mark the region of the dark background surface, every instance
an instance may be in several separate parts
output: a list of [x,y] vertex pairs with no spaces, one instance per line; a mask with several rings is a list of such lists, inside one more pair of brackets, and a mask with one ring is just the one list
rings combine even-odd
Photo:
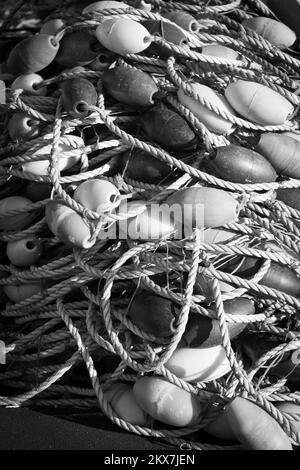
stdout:
[[[146,438],[127,432],[123,431],[104,417],[95,413],[91,414],[84,412],[72,416],[72,422],[66,419],[67,411],[64,418],[50,415],[24,408],[13,409],[0,408],[0,450],[149,450],[172,449],[173,447],[150,438]],[[62,415],[64,411],[60,410],[58,414]],[[88,423],[88,426],[82,423]]]

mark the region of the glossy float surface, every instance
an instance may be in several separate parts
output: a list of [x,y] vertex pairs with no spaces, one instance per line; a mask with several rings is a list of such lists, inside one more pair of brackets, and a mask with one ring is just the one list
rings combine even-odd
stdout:
[[17,12],[9,11],[0,31],[0,241],[1,249],[0,272],[0,407],[43,407],[51,413],[67,408],[72,418],[81,410],[103,423],[103,415],[125,432],[168,443],[172,448],[213,449],[289,450],[299,445],[298,424],[299,363],[299,186],[299,62],[297,30],[290,21],[283,23],[261,2],[167,2],[128,0],[123,2],[53,1],[24,3]]

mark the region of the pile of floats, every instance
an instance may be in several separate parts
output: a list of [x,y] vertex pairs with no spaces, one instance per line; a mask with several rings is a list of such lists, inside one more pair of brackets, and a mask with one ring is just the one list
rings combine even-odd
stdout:
[[[17,12],[2,25],[0,40],[12,44],[0,67],[0,182],[1,304],[0,327],[1,352],[0,381],[2,406],[91,408],[129,432],[161,439],[183,449],[289,449],[300,444],[300,263],[300,149],[299,108],[300,72],[299,41],[300,7],[296,0],[262,2],[258,0],[166,2],[159,0],[130,0],[126,1],[68,2],[63,9],[58,2],[31,2],[30,11]],[[21,20],[24,13],[34,16],[33,31],[29,34]],[[19,22],[17,38],[13,40],[9,25]],[[183,211],[169,212],[175,206]]]

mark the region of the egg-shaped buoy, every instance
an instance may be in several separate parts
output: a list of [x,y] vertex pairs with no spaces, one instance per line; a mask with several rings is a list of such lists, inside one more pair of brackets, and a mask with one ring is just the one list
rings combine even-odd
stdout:
[[[196,295],[200,295],[205,297],[206,303],[211,304],[215,299],[214,292],[212,286],[212,281],[207,277],[199,273],[196,278],[196,280],[194,286],[194,294]],[[230,292],[236,288],[232,286],[232,285],[222,281],[219,281],[219,284],[222,295],[223,294]]]
[[293,418],[287,418],[290,420],[290,424],[292,429],[295,433],[300,433],[300,405],[298,404],[287,402],[279,402],[275,404],[275,405],[278,410],[283,413],[293,414],[294,415],[298,415],[297,419]]
[[[246,358],[251,360],[251,364],[252,366],[264,355],[269,351],[281,344],[281,340],[279,336],[277,337],[269,333],[265,333],[261,332],[260,334],[252,333],[250,332],[249,334],[245,334],[242,341],[241,346],[242,351]],[[280,360],[286,360],[291,355],[290,351],[284,353],[277,356],[276,361],[273,362],[274,358],[272,358],[268,361],[265,362],[270,368]],[[270,372],[268,369],[268,374]]]
[[168,12],[163,12],[162,15],[163,17],[168,19],[176,24],[182,28],[192,33],[194,33],[198,32],[199,26],[199,24],[197,20],[190,14],[186,12],[182,11],[172,11]]
[[295,271],[288,267],[275,262],[271,262],[271,265],[268,271],[260,282],[260,284],[264,285],[271,288],[281,291],[294,296],[299,295],[300,291],[300,279],[297,275]]
[[37,72],[42,70],[52,63],[55,58],[60,46],[58,42],[56,42],[54,36],[47,34],[36,34],[24,39],[13,48],[6,62],[8,71],[14,75],[18,75]]
[[58,31],[59,30],[65,26],[65,24],[63,20],[58,18],[54,19],[51,19],[45,22],[42,26],[40,30],[40,33],[43,34],[56,35]]
[[177,305],[169,299],[141,289],[137,294],[135,294],[129,305],[127,315],[134,324],[146,332],[154,335],[158,337],[167,337],[171,335],[175,332],[175,326],[176,318],[180,311],[180,306]]
[[256,149],[266,158],[279,173],[294,178],[300,178],[300,142],[293,138],[288,136],[274,133],[263,133],[261,136]]
[[[57,164],[58,170],[62,171],[70,168],[79,162],[81,157],[82,152],[81,148],[85,147],[82,138],[76,136],[72,136],[73,145],[66,143],[60,142],[58,143]],[[47,175],[49,171],[50,166],[49,157],[51,152],[51,144],[48,144],[35,151],[33,154],[33,157],[42,156],[47,156],[48,158],[43,160],[36,160],[28,162],[22,164],[22,170],[25,172],[29,172],[36,175]]]
[[[142,21],[142,24],[148,31],[152,36],[160,37],[165,40],[172,44],[188,48],[188,42],[187,37],[183,30],[175,24],[162,21],[158,20],[150,20]],[[166,57],[174,54],[174,52],[170,51],[167,47],[159,43],[153,42],[148,49],[147,53],[158,55],[162,57]]]
[[170,214],[166,207],[155,204],[153,205],[146,205],[138,201],[129,202],[127,205],[126,201],[120,204],[119,210],[119,214],[131,213],[136,210],[138,211],[138,215],[129,217],[128,219],[119,220],[119,227],[121,238],[129,238],[133,240],[149,240],[156,241],[169,238],[174,231],[174,223]]
[[248,148],[232,144],[230,145],[217,147],[215,152],[212,153],[203,163],[205,169],[210,173],[218,177],[228,181],[244,184],[249,183],[267,183],[274,182],[277,178],[277,174],[275,170],[267,159],[258,153]]
[[282,125],[288,120],[294,111],[294,108],[291,102],[278,93],[266,86],[255,82],[240,80],[236,80],[228,85],[225,91],[225,96],[232,108],[243,117],[250,121],[263,125]]
[[97,239],[102,240],[118,240],[119,238],[119,228],[117,222],[109,220],[104,220],[100,230],[97,234]]
[[194,150],[197,145],[198,139],[186,120],[177,113],[163,104],[159,103],[154,106],[142,114],[140,118],[140,121],[142,128],[148,137],[163,147],[169,150],[173,150],[175,152]]
[[[251,278],[257,273],[263,262],[264,261],[256,257],[246,256],[237,256],[227,261],[222,267],[222,271],[229,273],[233,273],[240,277],[245,278]],[[263,245],[256,247],[259,249],[266,249]]]
[[276,420],[263,409],[249,400],[239,397],[235,397],[231,402],[226,405],[224,409],[214,421],[204,428],[205,431],[217,437],[228,440],[237,441],[245,445],[247,449],[256,450],[292,450],[292,446],[287,435]]
[[226,406],[226,412],[230,425],[239,441],[249,448],[255,450],[292,450],[292,446],[288,437],[278,423],[264,410],[254,403],[241,397],[236,397],[230,404]]
[[14,285],[4,285],[3,289],[8,298],[12,301],[16,303],[22,302],[24,300],[36,294],[41,293],[42,289],[40,282],[35,282],[37,283],[20,284]]
[[91,242],[91,232],[88,225],[80,215],[65,204],[63,200],[53,200],[48,202],[45,212],[47,224],[49,228],[63,243],[72,248],[76,247],[80,248],[87,249],[93,246],[94,242]]
[[146,107],[150,106],[154,104],[153,95],[159,91],[156,84],[150,75],[138,69],[132,67],[128,67],[120,65],[109,69],[103,72],[102,79],[104,90],[114,98],[122,103],[127,104],[131,106]]
[[27,237],[20,240],[15,241],[11,241],[7,243],[6,252],[8,258],[13,265],[20,267],[26,267],[34,264],[40,259],[42,252],[42,246],[41,242],[38,238],[34,237]]
[[[235,129],[235,125],[204,106],[196,99],[184,92],[180,87],[177,93],[179,101],[191,111],[209,130],[218,134],[227,135],[232,133]],[[234,111],[222,96],[209,87],[199,83],[194,82],[192,83],[188,83],[193,92],[206,100],[216,107],[221,111],[225,112],[228,114],[234,115]]]
[[4,63],[0,63],[0,71],[1,85],[7,83],[7,84],[12,83],[15,77],[16,76],[11,73],[10,73],[7,71],[6,62],[2,62]]
[[16,140],[21,138],[25,138],[29,139],[38,136],[39,132],[39,122],[35,120],[27,114],[23,112],[15,112],[9,120],[7,128],[9,135],[12,140]]
[[202,409],[202,405],[196,396],[174,385],[160,377],[151,377],[145,376],[137,380],[134,385],[133,390],[134,394],[139,405],[151,416],[155,419],[171,426],[179,427],[190,426],[198,422]]
[[171,357],[164,365],[169,370],[178,377],[190,382],[208,382],[224,376],[231,370],[231,366],[226,355],[225,350],[222,345],[215,345],[217,346],[194,348],[184,348],[180,347],[176,349]]
[[64,36],[60,42],[60,47],[57,55],[55,59],[56,62],[65,67],[85,66],[94,60],[98,55],[102,48],[96,38],[92,35],[85,31],[74,31]]
[[97,239],[102,240],[118,240],[119,238],[119,228],[117,222],[113,220],[105,219],[107,220],[104,219],[100,229],[98,233],[97,234]]
[[47,93],[47,87],[43,87],[37,88],[37,85],[39,85],[43,82],[43,78],[40,75],[33,73],[29,74],[25,74],[21,75],[15,79],[11,86],[11,89],[14,90],[18,89],[22,89],[24,94],[32,95],[45,96]]
[[300,188],[282,188],[284,189],[279,188],[277,191],[277,199],[282,202],[286,204],[288,206],[299,211],[300,211]]
[[243,21],[242,24],[245,28],[255,31],[257,33],[277,47],[281,49],[285,49],[293,46],[297,38],[295,32],[282,22],[266,17],[252,17],[254,18],[249,18]]
[[183,335],[179,343],[179,347],[188,348],[186,347],[196,348],[201,346],[210,338],[212,331],[213,327],[213,323],[218,321],[212,319],[193,312],[190,312],[188,321]]
[[[223,59],[236,61],[240,59],[240,53],[226,46],[218,44],[209,44],[201,47],[201,54],[208,56]],[[211,65],[209,62],[201,61],[196,62],[194,61],[187,61],[186,63],[187,67],[198,74],[206,73],[207,72],[211,72]],[[201,20],[198,21],[201,23]]]
[[108,69],[114,61],[116,59],[116,55],[115,54],[110,52],[110,51],[105,50],[100,52],[94,60],[88,64],[88,68],[94,71],[104,71]]
[[158,183],[171,173],[172,170],[170,166],[166,163],[156,158],[151,154],[140,149],[129,150],[121,156],[121,164],[124,174],[137,181],[142,181],[146,183]]
[[45,183],[41,183],[33,181],[30,182],[26,184],[25,196],[31,200],[32,202],[36,202],[41,201],[45,199],[50,198],[52,188],[51,184]]
[[151,3],[149,3],[143,0],[130,0],[130,4],[133,8],[140,9],[145,11],[150,12],[152,8]]
[[88,79],[82,78],[75,78],[68,80],[64,81],[60,86],[62,92],[61,94],[62,102],[64,110],[68,113],[73,117],[79,117],[83,118],[87,116],[90,112],[88,108],[90,106],[95,106],[97,102],[97,92],[93,84]]
[[104,21],[96,28],[96,36],[101,45],[111,51],[121,55],[132,54],[137,54],[147,49],[151,42],[151,38],[147,29],[141,24],[133,20],[121,17],[115,18],[115,17]]
[[[226,46],[224,46],[217,44],[210,44],[208,45],[202,46],[202,54],[207,55],[213,57],[217,57],[232,60],[238,60],[240,53]],[[201,64],[201,66],[203,65],[205,64]]]
[[75,200],[90,210],[100,213],[109,211],[120,204],[120,193],[116,186],[108,181],[101,179],[90,179],[80,184],[75,191],[73,196]]
[[281,378],[286,378],[289,382],[293,382],[300,383],[300,348],[290,352],[285,353],[281,361],[274,366],[275,367],[270,368],[269,374]]
[[165,40],[176,45],[180,45],[187,44],[187,37],[183,30],[175,24],[158,20],[148,19],[150,20],[143,21],[142,25],[143,24],[149,32],[150,34],[162,37]]
[[298,36],[300,35],[300,27],[299,23],[300,11],[300,5],[299,0],[285,0],[284,2],[281,0],[267,0],[267,3],[270,9],[275,13],[278,18],[295,31]]
[[104,393],[105,398],[109,401],[111,406],[120,418],[134,425],[145,426],[150,424],[150,418],[145,412],[139,405],[137,401],[133,392],[133,387],[130,385],[122,383],[113,383]]
[[0,230],[21,230],[26,227],[30,225],[31,221],[35,218],[35,213],[30,211],[26,212],[16,215],[10,216],[6,216],[5,213],[15,210],[26,208],[26,206],[30,206],[32,204],[30,200],[22,196],[11,196],[0,200]]
[[202,232],[201,231],[201,235],[203,238],[203,242],[207,244],[226,244],[235,239],[239,235],[237,232],[233,232],[233,231],[208,228]]
[[[259,282],[259,284],[278,290],[290,295],[296,296],[300,291],[300,280],[295,271],[288,266],[277,263],[272,261],[267,272]],[[255,257],[246,256],[244,257],[238,257],[233,260],[222,267],[223,272],[233,272],[238,276],[242,278],[249,278],[255,275],[258,271],[262,263],[262,260]],[[256,248],[260,249],[266,249],[263,245]]]
[[[239,236],[242,236],[238,232],[228,231],[230,230],[218,229],[208,228],[200,232],[200,237],[202,242],[206,244],[226,244],[231,243],[236,241]],[[184,241],[184,248],[190,250],[194,248],[194,242],[188,241]],[[190,234],[192,233],[190,230]]]
[[[200,232],[200,237],[202,242],[206,244],[226,244],[234,242],[242,235],[237,232],[235,232],[223,229],[218,229],[208,228]],[[194,248],[194,242],[186,241],[184,243],[184,247],[189,250]]]
[[111,0],[104,0],[102,1],[98,1],[90,4],[85,7],[82,11],[82,15],[89,14],[98,13],[102,13],[103,10],[112,9],[127,9],[131,7],[123,2]]
[[204,227],[218,227],[232,222],[237,219],[239,212],[239,203],[227,192],[219,189],[207,187],[190,187],[175,192],[165,201],[174,211],[174,219],[184,224],[185,230]]
[[[221,331],[217,320],[191,312],[189,318],[186,328],[180,343],[180,347],[189,347],[194,348],[215,346],[222,343]],[[224,301],[223,304],[224,310],[226,314],[235,315],[251,315],[255,314],[255,307],[253,302],[247,298],[241,297]],[[239,335],[245,328],[248,324],[241,322],[228,322],[227,325],[230,338],[233,339]],[[208,311],[213,313],[213,309],[209,308]]]
[[239,442],[233,430],[230,425],[226,412],[226,408],[223,408],[218,415],[217,418],[212,421],[207,425],[203,429],[203,431],[212,436],[226,441],[234,443]]
[[283,132],[282,135],[285,135],[294,139],[298,141],[300,141],[300,132],[298,131],[292,131],[294,132],[288,131],[290,132]]

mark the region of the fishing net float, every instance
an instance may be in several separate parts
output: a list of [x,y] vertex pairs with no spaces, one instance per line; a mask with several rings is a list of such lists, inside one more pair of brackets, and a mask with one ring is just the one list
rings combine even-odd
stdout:
[[299,218],[300,211],[299,42],[295,18],[300,19],[299,2],[246,1],[166,2],[158,0],[98,1],[67,1],[63,7],[57,0],[45,3],[35,1],[4,12],[0,33],[0,41],[9,45],[1,56],[0,73],[1,108],[0,189],[1,296],[0,339],[4,345],[5,363],[0,366],[1,406],[90,408],[97,416],[103,414],[125,431],[169,442],[174,448],[205,449],[290,449],[300,445],[300,339]]

